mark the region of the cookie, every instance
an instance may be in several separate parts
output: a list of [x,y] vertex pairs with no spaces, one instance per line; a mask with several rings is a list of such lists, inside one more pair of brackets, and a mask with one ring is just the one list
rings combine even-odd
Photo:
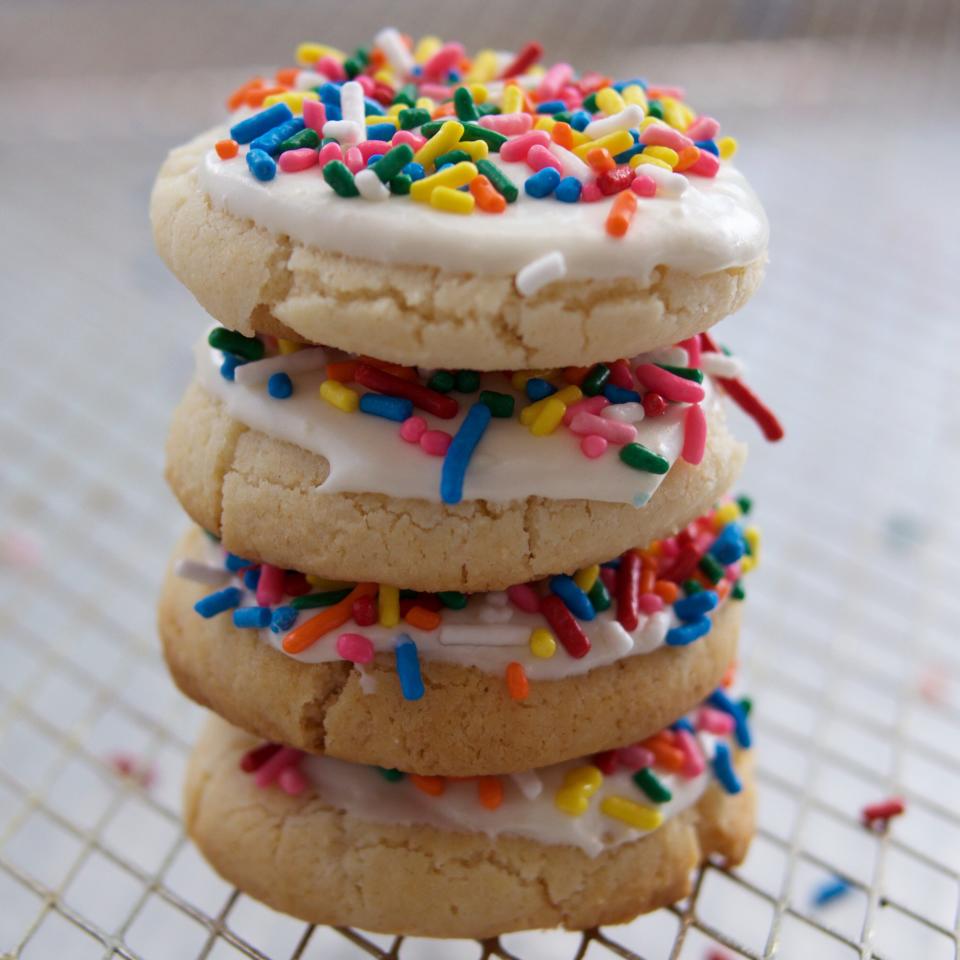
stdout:
[[[518,770],[560,761],[648,735],[690,708],[720,683],[736,656],[742,591],[739,580],[731,590],[727,578],[698,596],[660,580],[654,588],[675,601],[658,612],[640,613],[631,629],[623,628],[614,571],[608,568],[584,597],[593,607],[557,630],[557,596],[576,581],[540,587],[555,598],[548,613],[524,611],[537,608],[537,593],[526,586],[516,593],[441,598],[464,607],[433,612],[430,595],[417,596],[396,625],[362,625],[346,613],[311,645],[287,642],[333,608],[312,605],[341,597],[345,591],[307,595],[302,610],[289,606],[301,599],[282,596],[260,621],[257,590],[242,583],[254,570],[233,579],[208,538],[195,529],[181,543],[164,585],[159,608],[159,629],[168,666],[183,693],[256,735],[347,760],[446,775],[469,775]],[[563,633],[572,621],[587,649],[577,649]],[[743,557],[726,568],[737,577],[753,557]],[[415,660],[415,671],[395,652],[401,643]],[[656,594],[642,601],[648,611],[658,606]],[[211,600],[230,594],[226,606],[211,606]],[[410,691],[411,671],[421,688]],[[731,539],[726,535],[713,542],[724,545]]]
[[[344,415],[344,463],[362,468],[355,484],[388,488],[409,460],[416,469],[410,489],[423,490],[420,498],[350,490],[326,493],[328,479],[338,463],[278,437],[248,427],[227,413],[224,402],[194,383],[175,413],[167,443],[167,480],[191,519],[222,539],[228,549],[241,556],[336,579],[373,580],[426,590],[490,590],[603,561],[634,545],[671,534],[711,506],[733,485],[745,459],[745,447],[728,433],[720,406],[709,407],[704,455],[697,466],[676,458],[666,475],[651,475],[659,484],[643,507],[591,497],[594,476],[613,469],[630,479],[635,472],[610,451],[611,468],[584,459],[573,442],[569,460],[578,475],[560,480],[583,491],[579,497],[556,499],[506,492],[505,499],[442,503],[437,492],[442,463],[396,437],[395,424],[382,430],[383,443],[370,445],[366,461],[351,446],[351,423],[365,417]],[[512,481],[506,490],[537,479],[534,464],[524,479],[509,461],[504,466]],[[529,458],[536,459],[536,443],[571,443],[567,437],[528,437]],[[316,423],[304,420],[304,433],[325,440]],[[491,436],[501,425],[494,420],[487,431]],[[679,433],[672,451],[678,455]]]
[[588,761],[507,778],[451,783],[428,777],[400,777],[323,758],[299,757],[292,751],[264,746],[218,719],[211,719],[190,758],[184,805],[187,832],[220,876],[273,908],[311,922],[416,936],[487,938],[515,930],[560,926],[576,930],[626,921],[689,895],[693,869],[711,855],[732,866],[742,861],[753,833],[755,800],[749,752],[737,752],[734,768],[728,738],[706,735],[705,751],[691,734],[691,755],[702,771],[664,772],[658,761],[635,775],[637,749],[622,752],[628,763],[605,774]]
[[527,68],[512,77],[471,63],[466,74],[348,79],[332,58],[320,72],[309,66],[286,71],[272,89],[253,83],[231,97],[234,125],[215,128],[173,151],[160,170],[150,202],[156,248],[171,269],[216,320],[247,335],[257,331],[377,356],[398,363],[450,368],[469,356],[473,369],[494,370],[587,364],[670,344],[705,330],[749,300],[763,276],[769,228],[760,203],[730,158],[736,146],[713,118],[697,115],[672,88],[644,88],[638,81],[615,85],[597,75],[571,73],[558,99],[542,101],[542,78]]

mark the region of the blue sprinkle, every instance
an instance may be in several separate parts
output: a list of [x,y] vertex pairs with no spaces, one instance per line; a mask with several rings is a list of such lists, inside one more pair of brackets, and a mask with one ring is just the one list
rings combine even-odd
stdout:
[[670,646],[685,646],[699,639],[711,631],[712,624],[709,618],[704,616],[668,630],[665,639],[666,644]]
[[338,109],[341,105],[341,94],[340,85],[330,82],[326,82],[316,89],[322,103],[328,106],[336,106]]
[[268,153],[260,149],[250,149],[246,155],[246,160],[248,167],[253,175],[260,181],[270,181],[276,176],[277,168],[277,164]]
[[745,749],[751,746],[752,740],[744,708],[738,703],[733,701],[723,690],[718,688],[706,699],[709,705],[733,717],[735,726],[735,734],[738,745]]
[[293,386],[292,381],[288,374],[281,371],[270,376],[268,380],[267,388],[269,396],[275,399],[285,399],[290,397],[293,392]]
[[543,114],[553,114],[565,111],[566,109],[566,104],[561,100],[553,100],[540,103],[537,107],[537,112]]
[[410,177],[414,181],[423,179],[425,175],[425,171],[423,165],[414,161],[412,161],[404,166],[401,172]]
[[378,124],[371,124],[366,127],[367,140],[386,141],[390,141],[397,129],[393,124],[387,123],[382,123]]
[[673,605],[673,610],[679,620],[687,622],[696,620],[711,611],[717,606],[719,598],[715,590],[704,590],[678,600]]
[[396,667],[404,699],[411,701],[419,700],[424,694],[424,687],[421,674],[417,647],[414,641],[406,634],[399,634],[395,651]]
[[622,388],[613,384],[608,383],[603,390],[604,397],[612,403],[617,404],[631,402],[639,402],[641,398],[638,392],[630,389]]
[[231,572],[237,572],[243,568],[253,566],[253,561],[240,557],[231,553],[227,553],[225,559],[224,564],[225,568]]
[[816,907],[821,907],[847,894],[851,888],[849,883],[845,880],[839,877],[835,877],[825,881],[814,889],[811,899],[812,905]]
[[235,379],[235,368],[242,365],[248,361],[233,354],[223,353],[223,361],[220,367],[220,374],[225,380],[233,382]]
[[552,194],[560,182],[562,175],[553,167],[544,167],[525,181],[524,187],[527,194],[535,198],[540,199]]
[[586,110],[578,109],[571,115],[570,126],[579,132],[581,132],[588,126],[592,119],[590,114]]
[[284,103],[278,103],[254,115],[239,122],[230,128],[230,137],[240,144],[246,144],[291,119],[293,115],[288,105]]
[[701,149],[711,153],[719,157],[719,150],[717,144],[712,140],[695,141],[695,146]]
[[343,120],[342,111],[339,105],[330,104],[326,104],[326,120]]
[[676,730],[682,730],[694,735],[695,731],[693,724],[687,717],[682,717],[671,725],[671,729]]
[[533,377],[528,380],[525,389],[528,398],[532,401],[538,401],[557,392],[557,388],[546,380],[541,378]]
[[711,762],[714,774],[727,793],[736,794],[741,791],[742,785],[733,767],[731,752],[727,744],[721,742],[716,744],[715,756]]
[[549,585],[551,591],[561,599],[569,610],[580,620],[590,621],[596,618],[596,612],[592,603],[587,595],[569,575],[558,575],[550,578]]
[[274,633],[280,633],[291,629],[297,620],[298,612],[296,608],[289,606],[281,606],[274,609],[270,623],[270,630]]
[[463,482],[471,458],[490,422],[492,415],[490,408],[482,402],[478,402],[471,406],[449,446],[441,468],[440,492],[442,501],[448,504],[457,504],[462,500]]
[[387,396],[369,392],[361,395],[359,402],[359,408],[362,412],[397,422],[402,422],[411,416],[413,412],[413,404],[411,400],[400,397]]
[[367,166],[371,167],[382,158],[384,154],[374,154],[369,157],[367,161]]
[[738,523],[733,522],[725,526],[709,549],[709,554],[725,566],[736,562],[746,553],[746,542]]
[[617,92],[621,92],[627,87],[631,85],[639,85],[645,92],[648,87],[648,82],[645,78],[635,77],[637,78],[628,79],[614,83],[613,87]]
[[386,112],[380,103],[373,99],[368,97],[364,97],[365,116],[375,115],[376,116],[385,116]]
[[281,143],[290,137],[303,130],[305,126],[302,118],[296,117],[277,127],[253,141],[250,145],[250,151],[259,150],[272,155],[278,152]]
[[561,179],[556,189],[555,194],[557,200],[568,203],[575,203],[579,201],[582,189],[582,184],[577,178],[570,176]]
[[252,628],[262,629],[270,625],[272,615],[270,607],[264,606],[252,606],[235,609],[233,613],[233,623],[235,627],[243,629]]
[[453,84],[458,83],[461,79],[461,74],[457,71],[450,70],[447,76],[448,83]]
[[628,163],[632,157],[643,152],[645,145],[637,143],[631,147],[624,151],[614,156],[614,160],[618,164]]
[[242,591],[236,587],[229,587],[208,595],[195,603],[194,608],[196,612],[206,619],[211,618],[227,610],[238,606],[242,597]]
[[245,587],[249,590],[255,591],[258,585],[260,577],[260,566],[255,566],[247,569],[243,578]]

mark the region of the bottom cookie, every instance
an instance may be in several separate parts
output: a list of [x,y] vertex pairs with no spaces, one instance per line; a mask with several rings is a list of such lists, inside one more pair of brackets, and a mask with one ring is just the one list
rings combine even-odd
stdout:
[[[265,745],[214,717],[202,733],[189,764],[184,803],[187,832],[220,875],[253,897],[308,922],[406,935],[484,939],[517,930],[561,926],[573,930],[621,922],[684,898],[690,891],[692,870],[711,855],[732,866],[742,861],[753,834],[755,802],[749,751],[732,754],[722,738],[697,734],[715,753],[706,759],[706,771],[695,776],[670,753],[672,730],[648,742],[588,760],[506,778],[477,778],[475,782],[398,774]],[[642,768],[644,749],[658,752],[656,767]],[[661,761],[675,772],[664,774]]]

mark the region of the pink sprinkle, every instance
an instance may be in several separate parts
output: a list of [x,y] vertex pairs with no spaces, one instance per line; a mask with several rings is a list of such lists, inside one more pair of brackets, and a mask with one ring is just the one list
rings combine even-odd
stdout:
[[646,92],[649,99],[659,99],[663,97],[668,97],[673,99],[682,100],[685,98],[685,91],[683,87],[672,85],[651,85]]
[[355,78],[360,85],[365,97],[372,97],[375,90],[375,82],[372,77],[362,74]]
[[688,137],[694,140],[708,140],[713,139],[720,129],[720,125],[718,121],[711,117],[707,116],[699,116],[688,128],[686,132]]
[[344,82],[347,78],[346,73],[342,64],[340,61],[331,56],[323,56],[313,66],[314,70],[325,75],[331,80],[335,82]]
[[680,549],[675,537],[661,539],[661,555],[666,559],[673,559],[679,554]]
[[603,199],[604,195],[595,181],[591,181],[584,184],[582,189],[580,198],[582,202],[595,202]]
[[595,434],[586,436],[581,440],[580,447],[583,455],[589,459],[595,459],[603,455],[608,446],[608,442],[605,438]]
[[631,772],[635,772],[641,769],[653,766],[655,762],[655,757],[648,749],[638,744],[634,744],[617,750],[616,755],[620,763]]
[[679,342],[679,346],[683,348],[687,353],[688,359],[688,366],[693,367],[699,367],[701,363],[701,352],[700,339],[699,334]]
[[662,610],[664,606],[664,602],[660,596],[654,593],[643,593],[638,598],[638,604],[639,608],[644,614],[649,615],[656,613]]
[[551,167],[562,173],[562,166],[557,157],[544,146],[540,144],[534,144],[526,155],[526,164],[536,172],[546,167]]
[[518,136],[526,133],[532,128],[533,118],[531,114],[523,113],[509,113],[511,114],[490,115],[481,117],[479,122],[481,126],[507,136]]
[[654,391],[668,401],[677,402],[698,403],[704,399],[704,390],[699,384],[676,375],[654,364],[639,364],[635,372],[640,383],[648,390]]
[[553,65],[545,73],[537,90],[537,100],[542,101],[549,101],[558,99],[561,92],[573,77],[573,67],[568,63],[561,62]]
[[682,458],[692,465],[699,465],[703,458],[705,449],[707,430],[707,424],[705,416],[699,404],[692,404],[687,410],[684,417],[684,436],[682,452]]
[[283,747],[271,756],[255,773],[255,785],[261,788],[271,785],[277,778],[283,769],[292,765],[298,764],[303,756],[303,752],[289,747]]
[[618,359],[609,365],[610,371],[610,383],[623,389],[632,389],[634,385],[633,375],[628,362],[624,359]]
[[452,435],[443,430],[428,430],[421,435],[419,442],[420,446],[428,455],[444,457],[452,441]]
[[617,570],[607,567],[601,567],[600,573],[600,577],[608,591],[614,596],[617,592]]
[[604,418],[588,412],[579,412],[574,417],[569,426],[570,430],[574,433],[582,436],[594,434],[603,437],[610,442],[619,445],[634,442],[637,432],[635,427],[630,424]]
[[715,177],[719,171],[720,163],[719,158],[709,151],[701,148],[697,161],[684,171],[688,174],[694,174],[710,178]]
[[403,421],[399,430],[401,438],[410,443],[419,443],[421,438],[427,430],[427,423],[421,416],[412,416]]
[[736,563],[731,564],[726,567],[726,575],[729,580],[734,582],[741,577],[741,561],[734,562]]
[[521,162],[525,160],[530,150],[536,145],[547,147],[551,141],[548,133],[543,130],[533,130],[503,144],[500,151],[500,157],[505,162]]
[[640,142],[646,145],[655,145],[667,147],[678,152],[689,146],[693,145],[693,141],[689,137],[682,134],[666,124],[653,123],[640,133]]
[[731,715],[709,707],[703,707],[698,710],[696,721],[697,730],[703,730],[716,735],[725,735],[731,733],[734,728],[734,721]]
[[539,598],[536,592],[530,584],[519,584],[507,588],[507,592],[508,598],[512,604],[523,612],[532,613],[537,613],[539,610]]
[[327,163],[333,160],[343,160],[342,150],[338,142],[330,142],[323,146],[318,153],[318,163],[321,168]]
[[326,114],[325,105],[319,101],[305,100],[303,103],[303,118],[306,127],[314,130],[322,136],[322,130],[323,126],[326,121]]
[[657,189],[656,180],[645,174],[637,174],[634,178],[630,185],[630,189],[639,196],[646,197],[655,197]]
[[[445,78],[450,71],[456,68],[464,56],[466,50],[461,43],[451,42],[444,45],[423,65],[422,76],[428,80],[439,80]],[[422,95],[435,98],[433,93],[423,93]],[[445,93],[441,99],[449,95]]]
[[344,156],[344,162],[347,167],[352,173],[356,174],[365,167],[365,162],[362,154],[358,147],[354,146],[348,148]]
[[368,162],[371,156],[379,155],[383,155],[391,148],[390,142],[378,140],[366,140],[357,145],[365,162]]
[[288,150],[281,154],[278,160],[278,165],[283,172],[293,173],[308,169],[318,163],[318,152],[312,148],[305,147],[292,150]]
[[563,100],[568,110],[574,110],[581,106],[584,98],[582,93],[575,86],[565,86],[561,92],[559,98]]
[[682,775],[688,778],[699,776],[705,769],[705,763],[703,755],[698,743],[688,730],[678,729],[674,733],[674,744],[684,753],[684,764],[680,771]]
[[[453,90],[450,86],[436,83],[424,83],[419,89],[419,95],[429,97],[435,100],[440,101],[448,99],[451,97]],[[452,118],[445,117],[444,120]]]
[[364,664],[372,662],[374,658],[374,648],[372,642],[365,636],[354,633],[344,633],[338,636],[336,643],[336,651],[343,659],[351,662]]
[[599,414],[605,407],[609,406],[609,402],[605,397],[599,396],[589,397],[568,406],[563,417],[563,423],[568,427],[576,415],[582,412],[594,414]]
[[293,796],[301,794],[307,788],[307,782],[305,777],[297,767],[293,766],[288,766],[281,771],[277,779],[278,786],[286,793]]
[[256,590],[256,598],[259,606],[270,606],[278,603],[283,599],[284,572],[281,568],[265,563],[260,566],[260,574]]
[[391,141],[391,145],[396,146],[402,144],[406,144],[412,147],[416,151],[420,149],[427,141],[426,137],[411,130],[398,130],[394,135]]

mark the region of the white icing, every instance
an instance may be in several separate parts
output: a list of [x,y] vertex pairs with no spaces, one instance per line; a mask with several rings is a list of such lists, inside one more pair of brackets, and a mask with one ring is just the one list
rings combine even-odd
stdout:
[[641,199],[631,230],[622,238],[610,238],[604,227],[611,201],[569,204],[551,199],[537,200],[525,194],[522,183],[533,173],[524,163],[503,163],[497,153],[489,156],[520,189],[520,197],[500,215],[476,213],[468,217],[450,216],[407,197],[393,197],[381,204],[337,197],[316,166],[300,173],[279,173],[272,181],[260,182],[247,169],[244,146],[237,157],[223,161],[211,148],[196,169],[200,187],[218,208],[315,248],[379,261],[427,265],[458,272],[513,275],[523,266],[553,251],[563,254],[569,278],[630,278],[647,283],[656,267],[664,265],[699,275],[747,264],[764,254],[769,230],[762,206],[740,171],[723,162],[716,178],[690,177],[688,188],[678,195]]
[[[223,403],[228,414],[247,426],[325,457],[331,468],[322,488],[325,493],[373,493],[438,502],[442,460],[401,439],[397,423],[362,413],[346,414],[319,397],[319,386],[326,374],[320,369],[295,375],[293,396],[284,400],[271,399],[262,383],[230,382],[220,374],[222,355],[201,341],[196,346],[196,377],[201,386]],[[552,499],[587,499],[644,506],[666,476],[634,470],[621,462],[613,445],[597,460],[587,460],[579,449],[580,438],[561,426],[550,436],[534,437],[517,418],[492,420],[469,465],[463,489],[463,499],[507,502],[537,496]],[[636,422],[637,442],[674,464],[682,451],[685,404],[670,404],[664,415]],[[431,428],[454,433],[477,395],[457,395],[462,409],[456,418],[446,421],[415,409]],[[515,395],[519,408],[529,402],[513,389],[505,374],[484,374],[481,387]],[[705,377],[703,405],[707,414],[721,401]]]
[[[570,816],[555,806],[554,798],[567,772],[590,761],[571,761],[503,779],[503,803],[495,810],[488,810],[479,803],[476,782],[447,780],[443,794],[436,798],[423,793],[406,778],[390,783],[374,768],[325,757],[306,756],[300,768],[325,803],[363,821],[404,825],[423,825],[445,830],[483,834],[491,838],[506,835],[525,837],[542,844],[576,846],[593,858],[608,849],[637,840],[651,832],[636,829],[601,812],[603,798],[616,795],[660,811],[665,821],[695,804],[711,780],[708,770],[691,779],[658,770],[657,777],[672,794],[671,801],[653,805],[632,780],[632,774],[623,769],[605,777],[584,815]],[[539,791],[530,779],[539,780]]]

